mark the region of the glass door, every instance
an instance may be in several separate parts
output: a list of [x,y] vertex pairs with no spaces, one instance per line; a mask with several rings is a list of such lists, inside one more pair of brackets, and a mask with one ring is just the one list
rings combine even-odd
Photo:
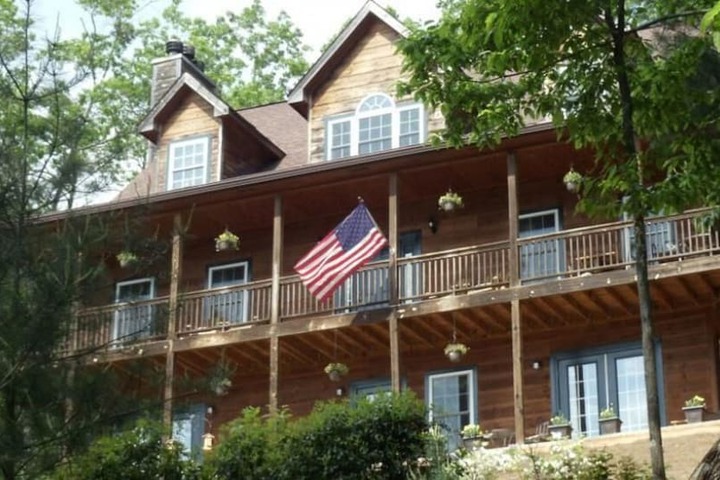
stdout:
[[154,314],[152,305],[139,305],[135,303],[154,298],[155,293],[154,278],[144,278],[135,280],[120,282],[116,284],[115,302],[119,305],[115,312],[112,338],[113,342],[121,342],[132,341],[151,336],[154,332],[153,326]]
[[[520,249],[520,275],[521,279],[543,278],[555,275],[560,272],[561,267],[562,245],[560,240],[555,239],[538,241],[528,245],[522,245]],[[525,214],[519,216],[518,231],[520,239],[543,234],[558,232],[560,228],[559,223],[559,213],[557,209]]]
[[248,293],[246,289],[234,288],[239,285],[243,285],[249,281],[249,262],[238,262],[209,268],[208,281],[208,287],[211,291],[206,302],[206,317],[210,326],[243,323],[248,321]]
[[559,381],[555,410],[563,413],[570,419],[574,437],[599,435],[599,412],[611,405],[623,422],[623,431],[635,431],[647,428],[647,409],[643,357],[639,348],[629,348],[596,353],[591,355],[581,355],[560,360],[557,365],[557,373]]

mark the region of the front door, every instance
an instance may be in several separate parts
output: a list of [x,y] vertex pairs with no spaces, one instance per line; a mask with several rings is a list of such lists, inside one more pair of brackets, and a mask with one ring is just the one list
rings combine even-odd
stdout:
[[116,288],[115,301],[118,306],[114,316],[113,334],[112,339],[114,343],[131,341],[152,336],[154,332],[154,313],[152,305],[137,303],[154,298],[155,293],[154,278],[145,278],[135,280],[126,281],[117,283]]
[[248,321],[248,290],[237,287],[249,282],[249,263],[245,261],[208,268],[208,287],[210,291],[206,307],[208,322],[213,326],[242,323]]

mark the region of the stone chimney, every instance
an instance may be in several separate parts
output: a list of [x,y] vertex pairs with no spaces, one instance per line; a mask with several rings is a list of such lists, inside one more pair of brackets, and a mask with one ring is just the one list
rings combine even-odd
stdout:
[[157,103],[178,78],[187,72],[191,74],[213,92],[215,89],[215,84],[204,74],[204,63],[195,59],[195,50],[193,46],[189,45],[185,45],[179,40],[173,39],[166,42],[165,57],[156,59],[152,61],[153,71],[152,75],[151,98],[151,107]]

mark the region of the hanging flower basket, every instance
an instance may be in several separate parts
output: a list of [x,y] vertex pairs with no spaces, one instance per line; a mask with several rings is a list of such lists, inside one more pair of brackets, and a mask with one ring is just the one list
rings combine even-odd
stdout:
[[465,354],[469,351],[469,347],[464,344],[460,343],[449,343],[444,349],[444,353],[451,362],[459,362]]
[[335,382],[340,381],[341,377],[345,375],[349,372],[349,368],[343,363],[336,362],[338,363],[329,363],[324,369],[330,380]]
[[572,193],[577,193],[583,180],[583,176],[578,172],[571,168],[563,177],[563,181],[565,184],[568,191]]
[[123,250],[115,256],[119,264],[122,268],[126,268],[136,265],[139,259],[134,253],[126,250]]
[[233,250],[238,250],[239,246],[239,237],[233,233],[226,229],[223,232],[215,238],[215,248],[217,252]]
[[449,189],[447,193],[439,197],[438,202],[439,209],[443,211],[450,212],[455,210],[464,206],[463,200],[461,196]]

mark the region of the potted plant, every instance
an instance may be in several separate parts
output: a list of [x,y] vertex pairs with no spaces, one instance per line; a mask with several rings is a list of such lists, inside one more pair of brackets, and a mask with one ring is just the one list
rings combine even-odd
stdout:
[[122,268],[126,268],[135,265],[138,261],[138,257],[133,253],[127,250],[123,250],[116,255],[119,264]]
[[332,362],[327,365],[324,369],[330,380],[335,382],[340,381],[341,377],[345,375],[349,372],[349,368],[346,364],[338,362]]
[[577,193],[581,184],[583,180],[583,176],[572,168],[564,175],[563,180],[565,184],[568,191],[572,193]]
[[238,250],[239,241],[239,237],[227,229],[215,238],[215,247],[217,252],[223,251],[234,250]]
[[444,352],[448,359],[453,362],[459,362],[464,355],[469,351],[469,347],[462,343],[450,343],[444,347]]
[[462,428],[461,435],[464,447],[468,450],[473,450],[485,446],[484,439],[484,433],[479,425],[470,423]]
[[559,439],[568,438],[571,436],[572,428],[568,419],[564,415],[562,412],[558,412],[555,416],[551,417],[549,425],[548,430],[552,439]]
[[705,399],[698,395],[694,395],[693,397],[685,401],[685,405],[683,408],[687,423],[696,423],[704,421],[705,405]]
[[602,435],[606,434],[619,433],[621,429],[622,422],[615,411],[611,403],[610,406],[600,412],[599,427],[600,425],[600,434]]
[[439,197],[438,202],[439,209],[449,212],[454,210],[457,208],[461,208],[464,206],[463,201],[461,196],[449,189],[446,193]]

